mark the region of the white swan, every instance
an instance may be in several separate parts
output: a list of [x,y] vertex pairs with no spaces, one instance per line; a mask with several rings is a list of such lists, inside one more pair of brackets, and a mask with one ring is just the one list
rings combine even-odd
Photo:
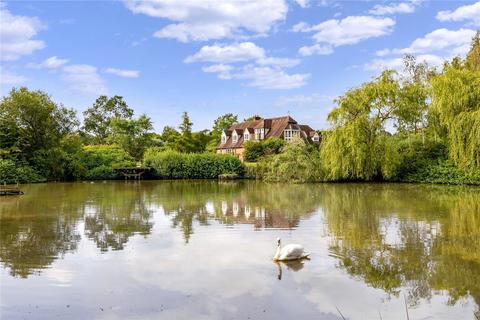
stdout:
[[273,258],[274,261],[278,261],[297,260],[307,258],[309,257],[310,253],[305,251],[303,247],[304,246],[302,246],[298,244],[289,244],[285,246],[281,247],[281,239],[277,237],[277,249],[275,254]]

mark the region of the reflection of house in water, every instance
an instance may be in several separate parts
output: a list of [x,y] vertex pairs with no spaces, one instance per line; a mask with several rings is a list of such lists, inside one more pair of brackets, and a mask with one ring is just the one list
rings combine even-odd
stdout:
[[232,208],[233,216],[236,217],[238,216],[239,212],[239,206],[238,202],[233,202]]
[[226,201],[222,201],[221,206],[221,208],[223,215],[227,215],[228,209],[228,203]]
[[[279,209],[272,209],[260,206],[252,206],[237,200],[230,203],[226,201],[221,201],[219,205],[209,202],[205,205],[205,209],[210,215],[215,216],[221,221],[224,222],[238,224],[253,224],[256,229],[265,228],[292,228],[297,227],[301,218],[310,216],[314,211],[300,214],[293,214],[290,212],[285,212]],[[215,215],[214,209],[219,207],[222,215]]]

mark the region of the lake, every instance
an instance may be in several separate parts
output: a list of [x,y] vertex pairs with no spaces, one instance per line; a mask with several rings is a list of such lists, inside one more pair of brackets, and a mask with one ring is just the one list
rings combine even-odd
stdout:
[[[149,181],[133,182],[115,181],[111,182],[50,183],[21,186],[26,195],[0,197],[0,318],[6,319],[340,319],[340,311],[346,319],[480,319],[480,188],[398,184],[269,184],[252,181],[225,182],[209,181]],[[285,243],[301,243],[311,254],[311,260],[279,265],[272,261],[278,236]]]

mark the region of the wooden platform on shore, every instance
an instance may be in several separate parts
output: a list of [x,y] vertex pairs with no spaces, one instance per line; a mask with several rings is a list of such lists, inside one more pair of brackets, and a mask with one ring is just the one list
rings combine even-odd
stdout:
[[124,176],[126,180],[130,179],[139,180],[141,179],[143,174],[144,174],[150,170],[150,168],[146,167],[124,167],[122,168],[115,168],[114,170],[119,173],[120,173]]
[[0,196],[11,195],[20,195],[24,194],[18,187],[12,186],[0,186]]

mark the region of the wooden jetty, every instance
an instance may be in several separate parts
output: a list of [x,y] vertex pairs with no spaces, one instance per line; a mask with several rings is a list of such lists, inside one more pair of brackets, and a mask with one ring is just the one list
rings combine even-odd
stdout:
[[150,171],[150,168],[146,167],[125,167],[121,168],[115,168],[114,170],[119,173],[120,173],[124,176],[125,180],[133,179],[136,180],[140,180],[144,174]]
[[18,195],[25,194],[16,186],[10,186],[0,185],[0,196],[11,195]]

